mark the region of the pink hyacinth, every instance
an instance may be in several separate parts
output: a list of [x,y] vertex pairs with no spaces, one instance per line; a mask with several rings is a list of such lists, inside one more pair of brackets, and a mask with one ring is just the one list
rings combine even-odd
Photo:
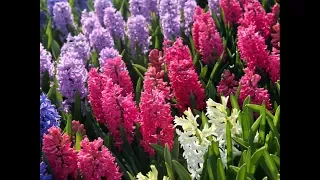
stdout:
[[51,168],[53,172],[54,177],[58,180],[66,180],[70,174],[75,180],[77,176],[77,164],[76,160],[77,156],[76,151],[71,146],[71,142],[69,136],[66,134],[62,134],[60,128],[54,126],[49,129],[48,130],[48,134],[43,135],[43,145],[42,150],[45,154],[47,158],[49,165]]
[[158,141],[163,146],[167,143],[170,149],[172,148],[173,144],[174,133],[174,129],[172,124],[173,118],[171,115],[170,104],[166,100],[169,96],[170,92],[170,88],[168,87],[166,82],[163,81],[163,71],[159,72],[156,72],[156,68],[149,66],[148,70],[145,74],[144,85],[144,90],[141,94],[140,104],[141,116],[141,129],[142,139],[140,142],[145,151],[152,155],[156,154],[149,144],[158,144]]
[[232,23],[237,24],[239,23],[239,19],[241,18],[243,14],[242,9],[238,0],[219,0],[219,3],[224,12],[225,17],[226,21],[226,23]]
[[280,78],[280,55],[278,54],[271,54],[269,57],[269,61],[268,72],[273,83],[276,83]]
[[259,33],[255,32],[255,26],[250,25],[248,28],[241,26],[238,29],[238,40],[237,44],[240,52],[241,58],[242,60],[246,60],[247,66],[248,66],[250,70],[255,71],[255,70],[257,66],[261,68],[262,69],[266,69],[268,66],[268,62],[269,56],[268,58],[269,51],[268,53],[267,47],[265,43],[265,40]]
[[279,54],[280,52],[280,24],[278,23],[276,24],[272,27],[272,31],[271,36],[272,37],[271,42],[272,45],[276,54]]
[[104,68],[104,75],[111,77],[114,83],[119,85],[123,90],[122,89],[122,94],[124,95],[128,94],[133,93],[133,85],[130,78],[129,73],[126,67],[126,65],[122,59],[121,56],[116,56],[118,57],[108,59],[105,61]]
[[219,58],[223,52],[224,49],[221,37],[220,37],[219,33],[216,28],[215,23],[211,16],[209,12],[204,13],[203,9],[202,9],[198,6],[197,6],[194,13],[194,23],[192,29],[193,39],[195,46],[196,50],[199,51],[202,56],[202,61],[208,65],[210,61],[213,64],[217,58]]
[[81,137],[84,138],[86,137],[86,130],[84,129],[84,125],[79,122],[80,121],[74,120],[72,122],[72,142],[75,143],[76,139],[76,133],[79,132],[81,132],[79,133],[83,136]]
[[163,68],[162,65],[163,67],[163,63],[162,52],[156,49],[154,49],[150,51],[149,55],[149,59],[150,65],[156,69],[156,72],[160,72]]
[[217,91],[220,95],[222,92],[223,96],[227,97],[228,96],[232,93],[235,95],[238,87],[238,83],[235,79],[234,81],[235,75],[228,70],[224,70],[223,74],[222,75],[221,81],[220,81],[218,86],[217,87]]
[[164,45],[164,59],[167,65],[168,69],[168,74],[170,81],[171,88],[173,89],[173,93],[177,101],[177,106],[182,114],[188,107],[191,107],[190,97],[192,92],[194,96],[196,101],[197,109],[201,111],[205,106],[204,100],[205,96],[204,90],[199,80],[199,78],[195,70],[192,59],[187,46],[183,45],[181,38],[177,38],[171,47],[169,47],[170,41],[165,40]]
[[97,121],[101,123],[103,123],[105,122],[103,109],[102,110],[101,99],[101,93],[104,87],[102,84],[100,75],[97,69],[95,68],[91,68],[89,72],[88,85],[88,89],[89,93],[88,98],[89,98],[89,102],[91,105],[93,113],[95,116]]
[[268,17],[270,18],[271,24],[272,25],[276,24],[278,20],[280,12],[280,6],[277,2],[272,8],[272,12],[267,14]]
[[99,137],[98,139],[93,141],[94,142],[89,142],[88,138],[84,138],[81,142],[81,149],[78,154],[77,158],[78,164],[78,166],[80,170],[81,176],[87,180],[96,180],[100,179],[104,177],[108,180],[120,180],[122,175],[123,174],[119,172],[120,167],[116,165],[115,159],[109,151],[104,145],[103,147],[103,140]]
[[258,0],[250,0],[252,1],[248,2],[244,5],[244,9],[245,11],[243,16],[244,17],[239,20],[241,24],[241,26],[245,27],[249,27],[251,24],[254,28],[255,26],[254,32],[258,32],[265,38],[267,38],[270,34],[270,26],[272,25],[273,19],[274,16],[273,16],[272,12],[268,14],[266,12]]
[[138,110],[134,101],[133,102],[133,97],[132,93],[128,94],[125,96],[122,95],[123,90],[118,84],[114,84],[112,79],[105,75],[105,87],[101,93],[102,95],[101,100],[102,108],[104,112],[105,119],[106,121],[104,122],[111,133],[115,141],[115,145],[120,149],[123,142],[121,137],[120,130],[120,125],[122,124],[124,128],[125,133],[129,143],[132,143],[133,138],[134,122],[138,122],[139,114]]
[[245,71],[245,73],[244,77],[243,75],[240,81],[241,85],[239,100],[241,105],[244,101],[246,97],[250,95],[251,101],[252,104],[256,104],[261,105],[264,100],[265,102],[267,110],[268,108],[270,111],[272,107],[270,101],[270,96],[267,89],[261,88],[258,87],[258,82],[259,82],[261,78],[260,75],[256,74],[252,71],[247,68],[243,70]]

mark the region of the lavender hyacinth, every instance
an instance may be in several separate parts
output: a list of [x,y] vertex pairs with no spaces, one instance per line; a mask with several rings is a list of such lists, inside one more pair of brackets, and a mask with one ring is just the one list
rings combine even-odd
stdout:
[[214,12],[217,16],[220,16],[220,11],[219,0],[208,0],[208,6],[210,10],[210,12],[211,14],[213,10]]
[[149,9],[152,13],[153,11],[157,16],[159,12],[158,9],[158,0],[148,0],[149,4],[148,3],[149,7]]
[[100,55],[99,60],[100,68],[102,72],[103,70],[103,68],[106,60],[110,58],[114,58],[115,57],[120,56],[118,51],[117,50],[113,48],[107,48],[109,47],[102,49],[99,55]]
[[104,10],[108,7],[112,7],[113,5],[111,1],[109,0],[95,0],[94,2],[94,6],[97,17],[101,25],[104,26],[103,22],[104,16]]
[[61,2],[68,2],[68,0],[47,0],[47,5],[49,12],[52,17],[53,13],[53,8],[56,3]]
[[82,11],[81,19],[82,31],[88,40],[89,36],[94,29],[102,26],[100,24],[95,13],[94,12],[90,12],[88,13],[86,9]]
[[129,0],[129,9],[132,17],[133,16],[141,15],[146,18],[147,22],[149,23],[151,19],[151,16],[149,7],[150,7],[148,2],[150,1],[148,0]]
[[114,41],[109,31],[106,29],[102,27],[97,27],[99,28],[95,28],[89,36],[89,39],[91,47],[93,48],[99,53],[103,48],[108,47],[113,47],[114,45]]
[[60,31],[63,37],[66,37],[68,34],[68,27],[75,28],[75,25],[73,16],[71,12],[71,8],[68,2],[57,2],[59,3],[55,3],[53,7],[53,21],[56,28],[56,29]]
[[123,18],[120,12],[116,10],[116,9],[112,7],[109,7],[105,9],[104,22],[104,23],[106,27],[110,32],[114,39],[116,39],[121,38],[123,41],[124,39],[124,27],[125,23]]
[[44,48],[41,42],[40,43],[40,88],[42,84],[42,79],[43,73],[47,70],[49,74],[50,77],[53,77],[54,73],[54,65],[52,61],[52,57],[50,53],[45,49]]
[[75,52],[77,53],[72,53],[76,56],[74,58],[83,60],[84,62],[89,59],[90,55],[90,46],[87,40],[83,34],[79,34],[79,35],[73,37],[69,34],[67,38],[67,42],[62,46],[60,55],[63,56],[69,52],[70,51]]
[[128,18],[127,25],[128,29],[127,30],[127,34],[130,41],[131,53],[134,56],[136,53],[136,45],[140,48],[143,53],[146,54],[148,51],[151,44],[150,40],[151,38],[149,35],[149,31],[148,31],[146,19],[141,15],[136,15],[138,16],[132,16]]
[[87,75],[88,73],[83,62],[83,60],[74,58],[76,53],[71,51],[61,56],[58,66],[57,64],[57,72],[56,77],[59,84],[59,90],[62,95],[67,98],[67,103],[71,103],[74,101],[74,97],[77,90],[80,94],[81,98],[84,98],[87,94],[87,90],[85,86],[85,83],[87,79]]
[[187,0],[184,4],[183,12],[184,14],[184,31],[187,36],[189,36],[191,27],[193,23],[193,17],[195,9],[197,5],[195,0]]
[[61,117],[58,113],[56,109],[55,105],[51,104],[51,102],[43,92],[41,96],[40,94],[40,142],[42,142],[43,135],[48,132],[46,131],[53,126],[58,127],[59,127],[60,124],[59,121]]
[[161,0],[160,3],[160,7],[159,12],[160,10],[160,16],[162,31],[164,35],[165,39],[171,39],[172,37],[174,38],[180,36],[180,12],[178,8],[178,2],[177,0],[171,1],[173,0]]
[[187,0],[177,0],[178,2],[178,9],[182,11],[183,11],[185,4]]
[[48,174],[46,169],[47,167],[47,165],[42,161],[40,164],[40,180],[52,180],[52,175]]

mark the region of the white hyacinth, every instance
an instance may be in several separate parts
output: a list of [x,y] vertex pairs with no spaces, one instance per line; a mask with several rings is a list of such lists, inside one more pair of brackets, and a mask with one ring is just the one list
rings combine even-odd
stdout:
[[200,179],[200,175],[202,171],[204,161],[203,156],[207,152],[209,144],[211,144],[207,137],[214,135],[215,126],[208,127],[208,124],[205,124],[202,131],[198,129],[198,125],[197,121],[198,115],[194,116],[189,107],[187,112],[185,111],[186,118],[184,117],[175,117],[174,121],[175,123],[175,127],[179,126],[183,128],[183,132],[178,129],[176,129],[177,134],[179,135],[178,139],[180,143],[182,148],[184,149],[183,156],[187,161],[188,170],[191,174],[192,179]]
[[[137,177],[137,180],[157,180],[158,178],[158,172],[155,166],[153,165],[149,166],[151,167],[151,172],[150,170],[147,174],[147,176],[145,176],[140,172],[138,173],[136,177]],[[169,180],[169,177],[164,176],[163,179],[164,180]]]

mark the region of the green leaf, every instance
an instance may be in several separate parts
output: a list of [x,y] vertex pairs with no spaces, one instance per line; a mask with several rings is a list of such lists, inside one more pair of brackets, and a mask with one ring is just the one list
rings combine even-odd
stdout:
[[80,143],[82,140],[82,135],[78,130],[76,133],[76,142],[75,147],[78,152],[81,148],[80,145]]
[[246,171],[247,172],[249,172],[249,169],[252,163],[251,160],[252,148],[253,147],[249,146],[246,156],[245,164],[247,165],[246,168],[247,166]]
[[48,37],[47,49],[50,49],[53,38],[52,35],[53,37],[52,32],[52,18],[49,18],[46,31],[46,34]]
[[279,131],[280,127],[280,104],[276,110],[275,115],[273,121],[275,126]]
[[217,16],[215,11],[213,14],[212,12],[212,16],[215,22],[216,26],[217,29],[220,30],[221,26]]
[[[196,53],[194,43],[191,35],[189,38],[189,43],[190,41],[192,55],[195,55]],[[194,62],[194,64],[195,64],[195,63]]]
[[[239,173],[237,172],[241,169],[239,167],[233,166],[231,164],[230,169],[232,170],[236,173]],[[244,163],[243,165],[245,165]],[[241,165],[241,167],[242,167],[242,166]]]
[[147,69],[144,67],[138,64],[132,64],[132,65],[144,73],[147,72]]
[[144,77],[141,73],[134,65],[133,61],[131,59],[131,62],[133,66],[133,68],[136,72],[142,79],[143,81],[144,79]]
[[190,101],[192,109],[196,109],[197,107],[196,101],[195,97],[191,91],[190,96]]
[[258,143],[260,146],[261,147],[264,145],[265,141],[265,137],[266,123],[266,110],[265,103],[263,100],[262,107],[260,110],[261,117],[262,117],[260,122],[259,131],[259,138]]
[[233,144],[232,146],[231,131],[231,126],[230,121],[227,121],[226,126],[226,135],[227,151],[227,164],[228,166],[233,165],[233,156],[232,152],[233,154],[232,150]]
[[248,142],[245,141],[241,139],[236,137],[232,137],[233,140],[243,148],[246,150],[247,150],[249,146]]
[[271,154],[270,156],[272,157],[274,161],[278,168],[280,168],[280,158],[278,156]]
[[207,65],[203,68],[202,69],[200,75],[201,80],[202,79],[205,79],[208,69]]
[[251,157],[251,165],[248,167],[250,168],[249,171],[251,174],[254,174],[256,169],[256,165],[259,163],[257,163],[258,161],[262,156],[266,148],[264,145],[263,147],[262,147],[255,152],[253,154]]
[[91,56],[92,62],[95,68],[96,67],[97,69],[97,67],[101,67],[100,66],[98,59],[98,54],[95,50],[94,52],[91,52]]
[[155,35],[155,49],[159,49],[160,47],[160,42],[158,34],[156,37]]
[[175,179],[172,170],[171,172],[172,166],[172,161],[170,151],[168,145],[169,144],[165,144],[164,155],[165,163],[167,171],[168,174],[170,179]]
[[[259,105],[253,104],[246,104],[246,108],[247,107],[254,111],[255,112],[260,113],[261,112],[261,108],[263,108]],[[271,113],[270,111],[266,110],[266,115],[270,117],[272,120],[274,117]]]
[[268,124],[271,130],[277,139],[280,140],[280,135],[276,128],[275,127],[272,121],[269,117],[266,117],[267,121]]
[[123,58],[126,50],[127,49],[123,49],[121,53],[121,55]]
[[203,111],[202,110],[201,115],[202,125],[204,125],[208,123],[208,119]]
[[240,168],[237,174],[236,179],[237,180],[246,180],[247,176],[246,169],[246,164],[243,164]]
[[51,50],[52,48],[52,53],[55,59],[59,59],[58,58],[60,54],[60,47],[56,40],[53,39],[52,41]]
[[178,139],[178,135],[176,138],[175,136],[174,144],[172,150],[172,154],[173,158],[178,160],[179,158],[179,144],[180,146]]
[[216,99],[216,89],[213,84],[211,80],[209,80],[205,89],[206,90],[206,94],[208,99],[211,98],[214,102]]
[[68,115],[67,116],[67,121],[66,128],[66,132],[70,137],[70,141],[72,141],[72,115],[70,114]]
[[246,163],[246,159],[247,155],[246,157],[247,153],[247,150],[244,150],[241,155],[238,165],[239,166],[241,166]]
[[268,152],[268,151],[265,150],[263,156],[264,154],[264,157],[267,167],[269,170],[271,175],[271,179],[276,180],[278,179],[277,176],[278,178],[277,174],[279,173],[276,165],[273,159]]
[[159,155],[163,157],[164,159],[164,147],[160,146],[162,145],[154,144],[150,144],[152,148],[156,151],[157,155]]
[[232,92],[230,95],[230,99],[232,107],[238,109],[236,110],[240,110],[240,108],[237,100],[233,94]]
[[178,175],[181,180],[191,180],[191,177],[187,170],[177,161],[176,160],[172,160],[173,166]]
[[136,96],[136,104],[139,105],[140,101],[141,92],[141,88],[142,80],[140,76],[139,78],[136,85],[136,94],[135,92]]
[[193,60],[193,64],[196,65],[197,63],[198,61],[199,63],[200,55],[198,51],[194,56]]
[[[206,162],[207,168],[206,166],[207,172],[207,173],[209,177],[210,180],[214,180],[215,179],[213,173],[213,171],[211,166],[212,162],[211,164],[210,159],[207,159]],[[203,174],[202,172],[201,177]]]
[[222,162],[220,158],[218,158],[217,161],[217,166],[218,176],[218,180],[226,180],[226,178],[224,168]]
[[131,180],[136,180],[135,177],[134,177],[127,171],[126,171],[130,179]]
[[77,91],[76,91],[74,99],[74,108],[73,115],[73,119],[78,120],[81,122],[82,122],[81,104],[81,100],[80,93]]
[[276,86],[277,91],[280,96],[280,81],[277,81]]
[[42,76],[42,91],[46,93],[47,94],[50,89],[50,81],[49,74],[48,70],[45,70]]
[[235,97],[237,101],[239,98],[241,87],[241,82],[239,82],[239,83]]

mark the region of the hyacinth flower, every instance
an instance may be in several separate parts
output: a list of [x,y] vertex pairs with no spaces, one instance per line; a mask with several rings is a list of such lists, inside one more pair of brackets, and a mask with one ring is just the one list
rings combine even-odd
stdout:
[[149,144],[158,144],[159,141],[161,145],[169,144],[168,145],[171,150],[173,145],[174,131],[173,125],[171,123],[173,119],[171,115],[170,104],[165,100],[168,100],[170,95],[170,87],[166,85],[168,83],[163,81],[163,71],[157,73],[155,67],[150,66],[145,74],[143,90],[141,94],[140,105],[140,127],[142,138],[140,142],[145,151],[152,155],[156,154]]
[[160,20],[162,31],[163,34],[165,39],[168,39],[175,38],[180,36],[180,26],[181,28],[180,21],[180,13],[179,8],[178,1],[166,0],[161,0],[159,4],[159,10]]
[[241,86],[239,98],[240,103],[242,104],[247,96],[250,96],[252,105],[253,104],[256,104],[261,105],[263,101],[265,102],[266,106],[267,109],[271,110],[272,106],[270,102],[270,96],[267,89],[261,88],[258,87],[258,82],[260,81],[261,77],[260,75],[254,73],[254,72],[247,68],[245,68],[244,71],[245,73],[240,80]]
[[47,165],[43,162],[41,162],[40,165],[40,180],[52,180],[52,175],[47,173],[47,169],[46,171]]
[[70,4],[67,2],[58,2],[54,4],[53,9],[53,14],[52,18],[55,26],[57,30],[59,30],[63,38],[65,38],[68,34],[70,29],[71,30],[73,29],[77,26],[75,26],[73,14],[72,15]]
[[55,4],[55,3],[62,2],[68,2],[68,0],[47,0],[47,7],[51,16],[53,15],[53,8]]
[[104,19],[105,9],[109,7],[113,7],[113,5],[111,1],[112,0],[95,0],[94,3],[94,7],[96,15],[101,26],[105,27],[104,24]]
[[110,47],[114,47],[114,41],[111,35],[109,30],[104,28],[100,26],[101,27],[97,27],[94,29],[93,30],[89,36],[89,40],[91,47],[95,49],[99,54],[101,50],[107,47],[112,48]]
[[191,31],[191,27],[193,24],[193,18],[195,9],[197,5],[196,1],[194,0],[186,0],[184,4],[183,5],[184,22],[184,31],[187,36],[189,36]]
[[198,129],[199,124],[197,122],[198,115],[194,116],[189,107],[188,110],[184,112],[185,116],[179,117],[175,116],[174,123],[175,123],[174,127],[182,127],[183,131],[177,128],[176,128],[176,132],[178,135],[178,140],[180,144],[184,151],[183,156],[187,161],[187,168],[191,175],[192,179],[200,179],[200,175],[202,171],[204,162],[203,156],[207,152],[208,148],[211,143],[207,138],[208,137],[214,135],[215,126],[208,127],[208,124],[205,124],[203,130]]
[[266,39],[270,34],[270,27],[272,24],[274,16],[272,12],[271,12],[267,14],[261,4],[258,0],[250,0],[252,1],[248,1],[244,6],[245,11],[242,18],[239,20],[242,27],[249,27],[252,25],[254,28],[254,32],[258,32]]
[[154,6],[154,0],[150,2],[149,1],[151,0],[129,0],[129,8],[131,15],[132,16],[136,16],[140,15],[144,17],[149,24],[151,20],[151,13],[149,7],[150,9],[152,3]]
[[177,106],[181,113],[185,111],[191,104],[190,99],[191,93],[194,95],[196,102],[197,109],[201,111],[205,105],[204,101],[205,95],[204,90],[199,80],[199,78],[195,70],[191,56],[189,52],[188,46],[183,45],[181,37],[177,39],[170,48],[170,41],[164,41],[164,61],[166,62],[168,70],[168,76],[170,80],[170,84],[173,91],[174,96],[177,101]]
[[74,58],[77,54],[78,53],[72,51],[68,51],[68,53],[64,54],[60,59],[59,63],[57,66],[57,71],[56,76],[59,86],[58,90],[59,90],[62,95],[66,98],[68,103],[72,103],[74,102],[74,98],[77,91],[80,93],[80,97],[83,98],[87,95],[87,90],[85,86],[85,83],[87,79],[87,75],[88,73],[83,62],[83,60]]
[[105,47],[107,48],[102,49],[99,54],[100,58],[99,56],[100,71],[104,72],[103,71],[103,68],[106,60],[107,61],[109,59],[110,59],[120,56],[119,52],[117,52],[119,51],[115,49],[111,47],[112,48]]
[[208,0],[208,6],[210,10],[210,14],[212,11],[219,17],[220,17],[220,7],[219,0]]
[[124,28],[125,24],[124,20],[120,12],[116,10],[116,9],[112,7],[109,7],[105,9],[104,19],[104,23],[106,27],[110,32],[113,38],[116,39],[120,39],[124,40],[124,36],[125,32]]
[[240,17],[241,19],[243,14],[242,10],[243,11],[238,0],[219,0],[219,3],[221,7],[223,10],[226,22],[226,23],[235,24],[239,24]]
[[154,49],[150,51],[148,58],[149,58],[150,66],[154,67],[156,70],[156,72],[159,72],[164,68],[162,67],[164,63],[162,55],[162,52],[156,49]]
[[266,69],[268,65],[268,57],[269,51],[268,53],[267,47],[265,43],[265,38],[262,36],[257,32],[255,32],[255,26],[250,25],[248,28],[241,26],[238,27],[238,41],[237,43],[241,58],[243,60],[245,59],[247,66],[250,70],[255,71],[257,66],[261,69]]
[[40,43],[40,88],[42,84],[42,77],[45,71],[48,71],[49,77],[53,77],[54,73],[54,62],[52,61],[52,57],[50,53],[44,48],[41,42]]
[[42,142],[43,136],[43,135],[47,133],[49,128],[53,127],[58,127],[60,126],[60,122],[59,121],[61,117],[58,113],[56,108],[55,105],[51,104],[51,102],[44,93],[43,95],[40,95],[40,143]]
[[143,54],[146,54],[148,51],[151,44],[151,36],[149,36],[149,31],[147,26],[147,22],[145,18],[141,15],[136,15],[138,16],[131,16],[128,18],[127,25],[127,35],[130,42],[131,53],[134,57],[136,54],[141,52],[136,52],[137,47]]
[[94,29],[101,27],[101,26],[95,13],[93,12],[87,12],[86,8],[85,10],[82,11],[81,20],[80,20],[82,27],[82,31],[84,35],[85,35],[88,40],[90,35]]
[[53,175],[57,180],[65,180],[70,176],[74,178],[78,177],[77,176],[77,163],[75,160],[77,157],[76,150],[71,147],[71,143],[70,138],[67,134],[63,134],[61,133],[61,129],[57,127],[50,127],[52,128],[48,129],[48,134],[45,134],[43,138],[43,145],[42,150],[45,154],[47,158],[50,167],[51,167]]
[[203,8],[202,10],[199,6],[195,8],[194,17],[194,21],[192,29],[193,39],[195,46],[196,50],[199,51],[202,57],[202,61],[206,64],[212,63],[212,64],[220,57],[224,50],[224,47],[219,32],[217,31],[215,23],[211,16],[209,12],[204,13]]
[[222,76],[218,86],[217,87],[217,91],[220,95],[221,94],[226,97],[227,96],[229,96],[232,92],[235,96],[238,86],[238,82],[234,79],[235,77],[235,75],[228,70],[224,70],[223,74],[220,76]]
[[121,180],[122,175],[119,171],[120,167],[116,164],[115,159],[110,152],[103,144],[103,140],[99,137],[98,139],[93,141],[94,142],[89,142],[89,138],[85,138],[80,142],[81,149],[78,154],[77,157],[77,162],[82,178],[86,179],[87,180],[95,180],[100,179],[103,177],[109,180]]
[[76,133],[79,132],[82,136],[83,139],[86,138],[86,130],[84,129],[84,125],[79,122],[80,121],[74,120],[72,122],[72,142],[74,145],[76,138]]
[[[148,172],[146,176],[145,176],[140,172],[138,173],[136,177],[137,179],[138,180],[157,180],[158,178],[158,172],[155,166],[153,165],[150,166],[151,170],[151,171]],[[165,176],[163,176],[163,180],[169,180],[169,177]]]
[[67,42],[62,45],[60,56],[70,55],[69,51],[76,52],[71,54],[75,56],[72,58],[84,60],[83,61],[85,64],[88,59],[89,61],[90,55],[90,46],[88,42],[88,41],[84,35],[80,33],[76,36],[71,36],[71,34],[69,34],[67,38]]
[[[228,120],[231,125],[231,129],[230,129],[232,138],[233,137],[239,135],[241,135],[242,131],[239,121],[237,121],[240,111],[234,108],[232,111],[230,116],[228,116],[227,109],[228,97],[221,96],[221,104],[214,101],[210,98],[206,103],[207,103],[207,112],[206,114],[209,120],[208,121],[211,125],[211,127],[215,127],[214,130],[214,135],[216,136],[215,140],[219,142],[219,149],[222,161],[224,166],[226,166],[227,159],[226,140],[226,124]],[[237,156],[241,155],[241,152],[236,148],[234,143],[231,144],[233,144],[232,148],[233,154],[233,156]]]
[[276,23],[272,28],[271,36],[272,40],[271,38],[271,43],[273,47],[273,52],[276,54],[280,54],[280,24],[278,23]]

